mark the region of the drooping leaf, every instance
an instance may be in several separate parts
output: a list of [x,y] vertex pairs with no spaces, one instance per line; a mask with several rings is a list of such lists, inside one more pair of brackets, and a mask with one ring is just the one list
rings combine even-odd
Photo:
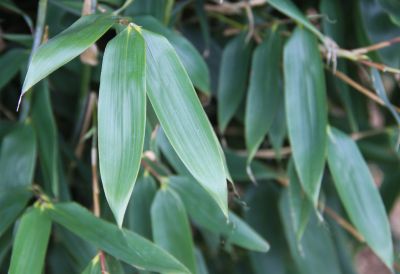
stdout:
[[6,188],[30,185],[32,182],[36,156],[36,139],[34,131],[30,124],[17,124],[10,132],[6,134],[1,144],[0,157],[0,185],[3,189]]
[[325,160],[327,137],[326,131],[327,121],[327,114],[325,82],[321,58],[319,54],[317,42],[312,33],[305,29],[298,27],[293,33],[286,45],[284,51],[285,95],[285,101],[286,117],[290,142],[292,147],[294,163],[301,183],[305,191],[314,204],[317,203]]
[[219,78],[218,91],[217,95],[218,101],[218,121],[220,130],[224,132],[229,122],[233,117],[244,97],[248,78],[248,69],[251,57],[251,49],[252,47],[250,42],[246,42],[246,34],[242,33],[229,42],[224,49],[222,57]]
[[173,48],[165,38],[147,31],[142,31],[147,44],[147,94],[166,135],[171,144],[182,161],[191,173],[209,193],[219,205],[223,212],[227,215],[227,189],[226,182],[227,172],[224,167],[224,160],[221,149],[215,134],[195,93],[193,87],[185,70]]
[[300,241],[303,235],[306,228],[313,209],[312,205],[309,200],[306,196],[302,188],[294,166],[293,161],[289,161],[288,170],[289,183],[288,192],[289,208],[291,213],[293,229],[296,235],[296,240]]
[[86,209],[75,203],[61,203],[48,206],[46,211],[53,221],[58,223],[83,239],[98,247],[100,249],[120,260],[146,270],[170,273],[190,273],[184,266],[168,253],[144,238],[133,232],[123,229],[121,229],[114,225],[101,219],[97,218]]
[[280,199],[279,206],[282,222],[284,226],[284,231],[290,250],[293,259],[300,273],[315,274],[325,273],[330,274],[340,274],[341,272],[337,256],[332,239],[326,227],[319,223],[318,218],[312,213],[310,220],[302,238],[298,241],[292,220],[290,205],[290,201],[288,190],[284,190]]
[[[400,115],[390,101],[387,94],[386,93],[381,76],[377,69],[373,68],[371,68],[371,76],[374,88],[379,97],[382,99],[385,105],[391,113],[394,118],[396,121],[398,126],[400,127]],[[399,135],[398,140],[396,146],[396,150],[399,150],[400,142],[400,137]]]
[[282,147],[287,134],[286,115],[285,117],[286,110],[285,112],[284,94],[281,99],[275,104],[278,104],[278,109],[272,122],[269,132],[268,131],[269,140],[271,144],[277,155],[277,156],[279,160],[282,156]]
[[126,209],[139,171],[144,142],[146,109],[145,48],[144,39],[134,27],[130,25],[107,44],[103,59],[100,88],[98,114],[99,148],[99,155],[100,171],[105,194],[108,202],[118,224],[121,228]]
[[195,184],[191,178],[181,177],[169,177],[168,187],[169,186],[177,192],[182,200],[189,215],[194,222],[201,227],[206,229],[216,234],[224,237],[227,243],[232,243],[250,250],[261,252],[267,252],[269,248],[268,243],[243,221],[233,213],[229,211],[229,223],[219,210],[217,204],[211,198],[200,186]]
[[4,188],[4,186],[0,192],[0,217],[1,215],[0,222],[0,238],[15,220],[22,211],[26,205],[28,201],[31,196],[31,192],[25,187],[9,188]]
[[332,174],[337,191],[342,202],[352,222],[364,238],[367,243],[383,262],[391,269],[393,264],[393,248],[390,229],[384,206],[371,174],[357,146],[352,139],[342,132],[334,128],[329,128],[328,159],[329,168]]
[[51,221],[41,208],[35,206],[35,207],[29,209],[22,217],[18,228],[13,246],[10,266],[9,271],[10,274],[30,273],[35,274],[41,274],[44,266],[46,252],[51,230]]
[[42,172],[45,182],[45,190],[49,193],[53,193],[57,198],[59,193],[58,159],[58,139],[56,126],[51,104],[49,90],[47,81],[44,80],[38,84],[37,88],[32,100],[31,114],[32,116],[32,122],[38,141],[39,158]]
[[135,20],[136,23],[142,26],[146,29],[164,36],[168,39],[171,44],[175,49],[193,84],[197,88],[203,92],[209,94],[210,92],[210,77],[207,65],[197,50],[186,38],[174,31],[169,29],[164,26],[158,21],[152,17],[148,16],[143,16],[141,17],[136,17]]
[[196,273],[201,274],[209,274],[205,260],[203,255],[200,249],[199,248],[195,248],[195,253],[197,269]]
[[323,38],[323,34],[319,32],[319,31],[308,19],[298,8],[291,0],[267,0],[268,3],[275,8],[281,12],[294,20],[300,25],[302,25],[317,36],[322,40],[325,38]]
[[390,14],[391,20],[391,21],[400,26],[400,3],[396,0],[378,0],[378,1],[385,10],[386,12]]
[[163,186],[157,193],[152,205],[151,210],[152,229],[153,233],[154,242],[169,252],[181,262],[193,273],[197,273],[196,268],[194,249],[193,241],[190,226],[185,208],[181,200],[174,190],[168,188],[168,186]]
[[63,65],[70,61],[92,45],[97,40],[113,25],[116,20],[115,18],[109,15],[99,14],[101,15],[93,15],[83,16],[68,28],[38,48],[34,55],[32,56],[22,90],[22,95],[38,82]]
[[22,10],[10,0],[3,0],[0,2],[0,6],[13,12],[21,16],[24,20],[28,26],[31,31],[32,33],[33,31],[33,24],[31,19],[27,13],[26,13]]
[[0,58],[0,92],[4,86],[16,75],[21,68],[22,65],[27,61],[29,56],[29,52],[25,50],[19,49],[12,49],[3,54]]
[[134,187],[133,193],[127,210],[126,217],[126,227],[131,230],[148,239],[152,239],[152,233],[150,213],[151,206],[155,195],[157,190],[157,186],[152,176],[145,173],[137,182]]
[[249,88],[247,96],[245,119],[245,128],[246,144],[248,152],[248,158],[250,163],[260,145],[265,137],[272,123],[279,105],[277,103],[278,97],[282,96],[283,91],[280,89],[281,73],[280,66],[282,58],[282,41],[281,36],[277,30],[273,30],[264,40],[262,44],[258,46],[253,55],[251,72]]

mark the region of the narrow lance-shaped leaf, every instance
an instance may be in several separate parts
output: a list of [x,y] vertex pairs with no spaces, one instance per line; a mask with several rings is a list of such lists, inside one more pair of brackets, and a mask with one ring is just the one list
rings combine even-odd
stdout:
[[245,118],[245,127],[246,145],[249,153],[248,158],[250,163],[271,125],[279,105],[277,103],[283,92],[280,88],[281,75],[280,62],[282,59],[282,41],[280,33],[274,29],[264,40],[262,44],[258,46],[253,55],[250,82],[247,99]]
[[148,16],[144,16],[140,17],[136,17],[135,20],[136,23],[142,26],[146,29],[162,35],[167,38],[174,47],[192,82],[194,86],[203,92],[209,94],[210,92],[210,77],[207,65],[202,57],[194,46],[184,37],[178,33],[165,27],[158,21],[152,17]]
[[26,205],[28,201],[31,196],[31,192],[25,187],[18,187],[16,188],[2,188],[2,191],[0,193],[0,217],[1,215],[0,222],[0,238],[4,232],[8,229],[22,211]]
[[329,168],[332,174],[337,191],[342,202],[352,222],[364,238],[367,243],[383,262],[391,269],[393,264],[393,248],[389,223],[386,214],[384,206],[378,190],[374,183],[372,176],[356,144],[352,139],[342,132],[334,128],[329,128],[328,160]]
[[109,15],[94,15],[84,16],[79,19],[67,29],[53,38],[43,45],[39,47],[33,56],[32,56],[22,90],[21,97],[34,85],[38,82],[63,65],[70,61],[92,45],[97,40],[113,25],[116,20],[115,18]]
[[293,157],[296,169],[304,190],[315,205],[318,198],[325,160],[327,137],[326,129],[327,123],[327,114],[325,81],[322,63],[318,48],[317,42],[313,34],[303,28],[297,27],[285,47],[284,52],[285,96],[285,106],[289,137],[293,153]]
[[227,171],[224,166],[224,157],[216,136],[195,92],[188,76],[176,53],[166,38],[147,31],[142,31],[147,44],[147,94],[164,131],[171,144],[182,161],[191,173],[209,193],[219,205],[226,216],[228,211],[227,202],[227,188],[226,183]]
[[193,241],[190,226],[185,208],[179,196],[175,192],[174,190],[168,188],[168,186],[163,186],[157,193],[152,205],[151,210],[152,227],[154,242],[169,252],[187,267],[193,274],[197,273],[196,268],[194,249]]
[[146,106],[145,57],[145,45],[144,40],[136,27],[129,25],[126,29],[109,42],[106,48],[103,60],[101,76],[99,99],[98,116],[99,152],[100,171],[105,195],[119,226],[122,226],[124,216],[140,166],[140,162],[144,143]]
[[207,193],[207,192],[198,185],[194,183],[192,178],[178,176],[174,177],[171,177],[167,185],[177,192],[182,200],[189,215],[195,224],[225,238],[227,243],[231,243],[253,251],[266,252],[269,250],[269,244],[256,232],[237,216],[233,213],[229,211],[229,222],[227,222],[223,214],[218,210],[218,206]]
[[[389,110],[396,121],[398,126],[399,128],[400,126],[400,115],[390,101],[386,93],[381,76],[377,69],[373,68],[371,68],[371,76],[375,91],[385,104],[385,105]],[[397,144],[396,145],[396,150],[399,151],[400,143],[400,132],[398,132]]]
[[17,49],[12,49],[3,54],[0,58],[0,92],[3,87],[17,74],[23,64],[27,61],[29,56],[29,52],[25,50]]
[[304,26],[305,27],[317,36],[322,40],[324,40],[324,36],[308,19],[298,8],[291,0],[267,0],[268,3],[275,8],[284,14],[293,19],[299,24]]
[[295,226],[291,214],[289,193],[287,189],[285,189],[280,198],[279,207],[285,235],[287,240],[292,257],[298,269],[295,273],[319,274],[323,273],[330,274],[340,274],[341,272],[338,259],[331,236],[326,228],[319,224],[318,217],[314,214],[312,214],[308,225],[301,240],[296,239],[296,233],[294,229]]
[[98,247],[100,249],[120,260],[146,270],[167,273],[190,273],[185,266],[178,262],[175,258],[165,251],[139,235],[128,230],[121,229],[110,223],[96,217],[87,210],[76,203],[61,203],[48,206],[46,211],[53,220],[66,228],[83,239]]
[[11,274],[29,273],[34,274],[41,274],[43,269],[48,241],[49,241],[51,226],[51,222],[47,215],[43,211],[43,210],[35,206],[34,208],[30,208],[22,217],[20,224],[19,224],[13,247],[9,272]]
[[32,182],[36,156],[36,138],[32,126],[29,124],[19,124],[5,136],[2,142],[0,153],[0,184],[1,188],[6,188],[20,186],[29,186]]
[[251,57],[251,42],[246,42],[246,33],[242,33],[231,40],[226,46],[223,52],[218,83],[218,91],[217,95],[218,101],[218,121],[220,129],[223,132],[234,115],[243,99],[245,94],[248,76],[248,69]]
[[52,110],[48,85],[47,81],[44,80],[38,84],[32,102],[32,123],[38,140],[40,165],[45,182],[45,190],[49,193],[53,193],[57,198],[59,193],[58,160],[58,141],[56,125]]

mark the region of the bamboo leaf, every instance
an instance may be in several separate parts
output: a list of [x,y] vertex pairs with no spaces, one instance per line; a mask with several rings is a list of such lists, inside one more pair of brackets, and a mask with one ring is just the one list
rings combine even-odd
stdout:
[[152,17],[148,16],[135,17],[135,22],[143,27],[148,30],[154,32],[163,36],[167,38],[171,44],[175,49],[193,84],[197,88],[206,94],[210,94],[210,77],[207,65],[202,57],[194,46],[184,37],[173,30],[171,30],[162,25],[159,21]]
[[42,209],[35,207],[29,209],[22,217],[16,235],[13,247],[9,272],[11,274],[29,273],[36,274],[41,274],[43,269],[46,251],[51,229],[51,222]]
[[223,132],[234,115],[243,99],[246,88],[248,76],[248,69],[250,64],[251,54],[251,49],[252,47],[250,42],[246,42],[246,34],[242,33],[230,41],[226,46],[223,51],[219,77],[217,99],[218,97],[218,119],[220,130]]
[[0,58],[0,92],[5,85],[16,75],[21,68],[24,63],[28,60],[29,55],[28,51],[19,49],[12,49],[3,54]]
[[319,55],[317,42],[314,36],[308,31],[301,28],[297,28],[287,43],[284,50],[285,94],[285,106],[289,137],[293,153],[293,157],[296,169],[304,190],[315,205],[317,203],[325,160],[327,137],[326,131],[327,121],[327,114],[325,81],[321,58]]
[[157,190],[157,186],[155,180],[150,175],[145,173],[137,182],[134,187],[133,193],[128,208],[126,216],[126,227],[131,230],[148,239],[152,239],[151,235],[152,233],[150,213],[152,203],[155,196]]
[[106,48],[102,66],[98,113],[99,147],[99,155],[100,171],[105,194],[108,202],[118,224],[121,228],[125,212],[139,171],[144,142],[146,106],[145,57],[145,46],[143,37],[130,24],[126,29],[109,42]]
[[216,136],[195,93],[192,85],[182,64],[173,48],[165,38],[147,31],[142,31],[147,44],[147,94],[166,135],[171,144],[182,161],[191,173],[197,180],[209,193],[214,199],[225,214],[227,216],[227,188],[226,183],[227,171],[224,167],[224,157]]
[[170,273],[190,273],[184,266],[168,253],[144,238],[135,233],[125,229],[121,229],[114,225],[101,219],[97,218],[86,209],[75,203],[61,203],[48,206],[47,212],[52,220],[63,226],[78,236],[108,253],[116,258],[136,267],[151,271]]
[[25,207],[28,201],[31,196],[31,192],[25,187],[19,187],[15,188],[9,188],[3,189],[0,193],[0,217],[1,215],[0,222],[0,238],[15,220]]
[[319,39],[324,40],[324,36],[323,35],[308,19],[297,7],[291,0],[267,0],[268,3],[275,8],[295,21],[300,25],[302,25],[317,36]]
[[197,273],[196,268],[194,249],[193,241],[190,226],[185,208],[180,198],[172,189],[166,188],[168,186],[164,186],[157,193],[151,208],[151,217],[154,242],[169,252],[181,262],[193,273]]
[[352,222],[364,238],[367,243],[383,262],[391,269],[393,264],[393,248],[389,224],[383,203],[377,188],[374,184],[372,176],[357,146],[352,139],[342,132],[334,128],[329,128],[328,159],[329,168],[332,174],[337,191],[342,202]]
[[39,47],[32,57],[23,86],[21,96],[26,92],[34,85],[57,69],[70,61],[92,45],[97,40],[113,25],[116,19],[109,15],[104,15],[95,15],[83,16],[68,28],[53,38],[43,45]]
[[33,174],[35,165],[36,153],[36,138],[32,126],[29,124],[18,124],[7,134],[5,136],[2,142],[0,154],[0,185],[2,188],[23,186],[31,185],[33,178]]
[[265,137],[273,121],[279,105],[276,103],[282,95],[283,92],[280,88],[281,74],[280,67],[282,56],[282,41],[281,36],[278,31],[274,30],[264,39],[262,44],[258,46],[253,55],[251,72],[249,88],[247,96],[247,100],[245,118],[245,130],[246,144],[248,152],[248,161],[251,161],[260,145]]
[[45,190],[49,193],[53,193],[57,198],[59,193],[58,159],[58,139],[56,126],[51,104],[48,86],[48,82],[44,80],[45,81],[40,82],[36,89],[35,95],[33,97],[31,110],[32,118],[32,122],[38,141],[39,158],[43,175],[45,182]]
[[[296,238],[296,234],[292,220],[290,207],[290,203],[288,194],[288,190],[285,190],[281,197],[279,204],[279,207],[284,228],[285,235],[289,245],[291,255],[299,271],[295,273],[320,274],[320,273],[335,274],[341,274],[338,258],[333,243],[332,239],[326,228],[319,224],[316,215],[312,214],[308,225],[301,240],[299,242]],[[314,258],[320,258],[317,260]]]
[[170,177],[168,184],[171,188],[177,192],[182,200],[188,213],[195,223],[201,227],[206,229],[218,235],[225,237],[227,243],[232,243],[250,250],[261,252],[267,252],[269,248],[268,243],[257,233],[237,216],[233,213],[229,211],[229,222],[227,222],[223,214],[218,210],[218,206],[204,190],[198,185],[193,182],[193,179],[180,176],[176,176],[174,177]]

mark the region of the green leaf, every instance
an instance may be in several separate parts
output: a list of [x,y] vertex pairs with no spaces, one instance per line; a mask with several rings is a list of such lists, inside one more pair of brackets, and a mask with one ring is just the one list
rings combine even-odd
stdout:
[[142,268],[147,270],[168,273],[190,273],[187,269],[173,257],[168,253],[144,238],[135,233],[125,229],[121,229],[110,223],[96,217],[87,210],[76,203],[61,203],[48,206],[47,212],[52,219],[78,236],[96,246],[100,249],[120,260],[139,268]]
[[202,57],[194,46],[184,37],[173,30],[171,30],[162,25],[159,21],[152,17],[148,16],[143,16],[141,17],[136,17],[134,21],[138,24],[142,26],[146,29],[161,35],[167,38],[171,44],[175,49],[193,84],[197,88],[206,94],[210,94],[210,77],[207,65]]
[[400,3],[396,0],[378,0],[378,1],[385,10],[386,12],[390,14],[391,18],[391,21],[400,26]]
[[209,274],[205,260],[203,255],[200,249],[199,248],[195,248],[195,253],[197,269],[196,273],[201,274]]
[[297,24],[302,25],[316,35],[319,39],[324,40],[324,36],[323,35],[308,19],[297,7],[291,0],[267,0],[268,3],[275,8],[281,12],[294,20]]
[[233,213],[229,211],[229,221],[227,222],[226,218],[218,209],[217,205],[205,191],[190,178],[174,176],[176,177],[170,177],[168,184],[171,188],[177,192],[182,200],[188,213],[195,223],[201,227],[206,229],[218,235],[225,237],[227,243],[232,243],[250,250],[262,252],[267,252],[269,248],[268,243],[243,221]]
[[308,31],[298,26],[285,46],[284,53],[285,93],[285,106],[289,137],[292,149],[295,166],[304,190],[315,205],[317,203],[325,161],[327,137],[326,129],[327,123],[327,105],[325,85],[325,80],[321,58],[318,52],[318,46],[315,37]]
[[25,62],[27,61],[29,56],[28,51],[19,49],[12,49],[3,54],[0,58],[0,91],[19,71],[24,63]]
[[342,202],[352,222],[364,238],[367,243],[383,262],[391,269],[393,264],[393,248],[389,224],[383,203],[368,167],[363,158],[357,146],[352,139],[342,132],[334,128],[329,128],[328,160],[329,168],[332,174],[337,191]]
[[222,55],[222,59],[220,69],[218,90],[217,94],[218,102],[218,121],[221,132],[224,132],[229,122],[237,111],[239,106],[242,101],[246,91],[248,75],[248,70],[250,63],[252,46],[250,42],[246,42],[246,33],[242,33],[231,40],[225,47]]
[[224,157],[216,136],[209,122],[185,70],[173,48],[165,38],[147,31],[142,31],[147,44],[147,91],[150,101],[168,139],[182,161],[191,173],[209,193],[214,199],[225,214],[228,212],[227,201],[226,171],[224,167]]
[[276,104],[278,105],[278,109],[273,120],[268,133],[269,140],[273,148],[277,155],[277,156],[279,160],[282,156],[282,147],[287,134],[287,129],[285,112],[284,94]]
[[290,203],[288,194],[288,190],[285,190],[281,197],[279,205],[280,208],[281,218],[284,225],[284,230],[289,246],[292,257],[300,273],[315,274],[319,274],[323,273],[330,274],[341,274],[339,263],[332,239],[327,229],[318,223],[317,217],[313,214],[302,238],[299,242],[296,238],[296,234],[292,220],[290,207]]
[[144,142],[146,110],[145,44],[143,37],[130,24],[126,29],[109,42],[106,48],[103,60],[100,87],[98,113],[99,155],[100,171],[105,194],[108,202],[118,224],[121,228],[125,212],[139,171]]
[[284,92],[280,89],[281,73],[280,66],[282,58],[282,41],[280,33],[274,29],[264,40],[262,44],[258,46],[253,55],[251,72],[249,88],[247,96],[247,100],[245,118],[245,130],[246,144],[248,152],[249,163],[254,156],[258,148],[264,139],[272,123],[279,105],[277,103]]
[[304,233],[313,209],[313,206],[307,198],[301,187],[301,185],[294,166],[293,161],[289,161],[288,170],[289,183],[288,192],[289,208],[291,213],[293,229],[296,235],[296,240],[300,241]]
[[[381,76],[377,69],[373,68],[371,68],[371,77],[374,88],[379,97],[382,99],[385,105],[388,109],[396,121],[398,126],[400,127],[400,115],[390,101],[387,94],[386,93]],[[396,150],[398,151],[400,146],[400,131],[398,134],[398,138],[396,146]]]
[[152,205],[151,210],[152,229],[153,233],[154,242],[169,252],[181,262],[193,273],[197,273],[195,259],[194,248],[191,230],[185,208],[180,198],[172,189],[166,188],[168,186],[164,186],[157,193]]
[[10,188],[4,189],[3,187],[0,193],[0,206],[1,204],[0,211],[0,238],[15,220],[25,207],[27,203],[31,196],[31,192],[25,187],[18,187],[16,188]]
[[127,210],[126,217],[126,227],[131,230],[148,239],[151,239],[152,231],[151,224],[150,211],[153,200],[157,190],[157,186],[155,180],[150,175],[145,173],[137,182],[134,187],[130,202]]
[[34,208],[30,208],[22,217],[16,235],[13,247],[9,272],[11,274],[29,273],[34,274],[41,274],[43,269],[46,251],[50,235],[51,227],[51,222],[42,209],[35,206]]
[[58,139],[56,126],[51,104],[48,86],[48,82],[44,80],[40,82],[32,99],[32,105],[31,109],[32,113],[32,123],[38,140],[39,158],[42,172],[45,182],[45,190],[49,193],[53,193],[57,198],[59,193],[58,159]]
[[99,14],[101,15],[95,15],[83,16],[68,28],[53,38],[43,45],[39,47],[32,57],[24,83],[21,95],[22,96],[34,85],[41,80],[60,67],[67,63],[87,49],[97,40],[113,25],[116,20],[115,18],[109,15]]
[[10,0],[3,0],[0,2],[0,6],[13,12],[21,16],[24,20],[28,26],[31,31],[32,33],[33,31],[33,24],[31,19],[27,13],[26,13],[22,10]]
[[17,124],[8,134],[7,133],[2,141],[0,155],[0,185],[3,189],[9,187],[26,186],[31,185],[33,178],[36,156],[36,138],[32,126],[29,124]]

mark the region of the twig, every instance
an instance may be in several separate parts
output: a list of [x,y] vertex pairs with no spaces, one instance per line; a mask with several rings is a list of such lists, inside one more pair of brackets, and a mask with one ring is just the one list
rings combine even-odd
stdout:
[[254,7],[259,6],[261,6],[267,3],[267,0],[252,0],[248,1],[242,1],[235,3],[224,2],[220,4],[216,5],[206,4],[204,9],[208,12],[214,12],[231,15],[240,13],[242,9],[246,9],[246,6]]
[[353,49],[352,52],[359,55],[368,53],[369,52],[374,51],[387,47],[391,46],[397,43],[400,43],[400,37],[395,37],[395,38],[385,41],[380,42],[369,46],[356,49]]
[[162,176],[154,169],[147,163],[145,159],[142,159],[141,162],[141,164],[145,170],[146,170],[161,183],[164,181]]
[[383,64],[382,64],[367,60],[360,60],[359,62],[363,64],[377,69],[383,72],[388,72],[396,74],[400,74],[400,70],[392,67],[387,66]]
[[[96,217],[100,217],[101,212],[99,194],[100,194],[97,167],[97,117],[96,113],[97,109],[97,97],[95,93],[91,93],[91,97],[93,98],[92,116],[92,125],[93,129],[91,153],[91,160],[92,180],[92,184],[93,206],[93,212]],[[107,274],[108,272],[107,270],[105,256],[103,251],[99,249],[99,254],[101,270],[101,274]]]
[[[385,106],[385,104],[383,100],[373,92],[358,83],[349,77],[345,74],[339,71],[333,71],[328,68],[327,69],[329,70],[337,77],[351,86],[356,90],[360,92],[372,100],[379,104],[383,106]],[[395,111],[400,112],[400,108],[396,106],[392,106],[397,110]]]
[[89,128],[93,112],[93,110],[95,106],[97,101],[97,97],[96,93],[92,92],[91,92],[89,96],[88,104],[87,105],[86,112],[84,116],[84,121],[82,127],[82,129],[80,133],[78,143],[75,150],[75,156],[79,159],[81,158],[85,143],[84,141],[84,137]]
[[364,238],[352,225],[330,208],[326,206],[324,206],[323,211],[334,220],[344,229],[348,232],[356,239],[360,242],[365,242],[365,240]]
[[48,1],[46,0],[41,0],[39,1],[37,19],[36,24],[34,38],[30,59],[36,51],[37,49],[40,45],[42,41],[43,33],[44,33],[46,16],[47,10],[47,5]]

